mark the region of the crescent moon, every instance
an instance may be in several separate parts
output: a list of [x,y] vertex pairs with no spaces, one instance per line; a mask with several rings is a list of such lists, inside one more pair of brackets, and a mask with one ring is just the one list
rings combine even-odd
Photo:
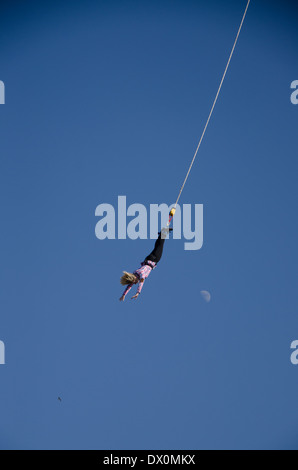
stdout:
[[211,299],[211,295],[208,291],[204,290],[203,290],[200,292],[203,299],[208,303],[209,303]]

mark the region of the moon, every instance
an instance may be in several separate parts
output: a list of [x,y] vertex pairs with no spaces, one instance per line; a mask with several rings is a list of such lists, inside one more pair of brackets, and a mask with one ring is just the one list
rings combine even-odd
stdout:
[[208,303],[209,303],[211,299],[211,295],[208,291],[204,290],[201,290],[200,292],[203,299]]

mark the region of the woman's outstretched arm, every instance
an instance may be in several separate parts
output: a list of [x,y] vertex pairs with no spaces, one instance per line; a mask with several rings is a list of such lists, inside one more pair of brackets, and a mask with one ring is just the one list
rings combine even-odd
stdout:
[[136,299],[139,295],[141,292],[144,282],[144,280],[146,279],[142,278],[139,283],[137,290],[137,292],[132,298],[132,299]]
[[125,297],[130,290],[132,288],[133,284],[129,284],[125,289],[122,295],[119,300],[122,301],[124,301]]

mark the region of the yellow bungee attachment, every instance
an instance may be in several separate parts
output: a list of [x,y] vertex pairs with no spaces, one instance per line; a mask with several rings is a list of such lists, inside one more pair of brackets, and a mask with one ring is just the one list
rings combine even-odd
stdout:
[[169,216],[172,218],[175,214],[176,210],[177,209],[173,207],[170,211],[169,214]]

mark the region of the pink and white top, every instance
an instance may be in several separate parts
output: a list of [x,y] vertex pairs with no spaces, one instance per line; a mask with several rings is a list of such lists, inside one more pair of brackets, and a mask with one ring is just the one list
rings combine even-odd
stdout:
[[[145,262],[147,263],[141,262],[141,267],[133,272],[133,274],[137,276],[139,280],[138,288],[137,289],[137,293],[140,294],[143,287],[144,281],[149,275],[154,268],[158,265],[154,262],[149,260]],[[123,293],[124,298],[130,290],[133,286],[133,284],[128,284]]]

